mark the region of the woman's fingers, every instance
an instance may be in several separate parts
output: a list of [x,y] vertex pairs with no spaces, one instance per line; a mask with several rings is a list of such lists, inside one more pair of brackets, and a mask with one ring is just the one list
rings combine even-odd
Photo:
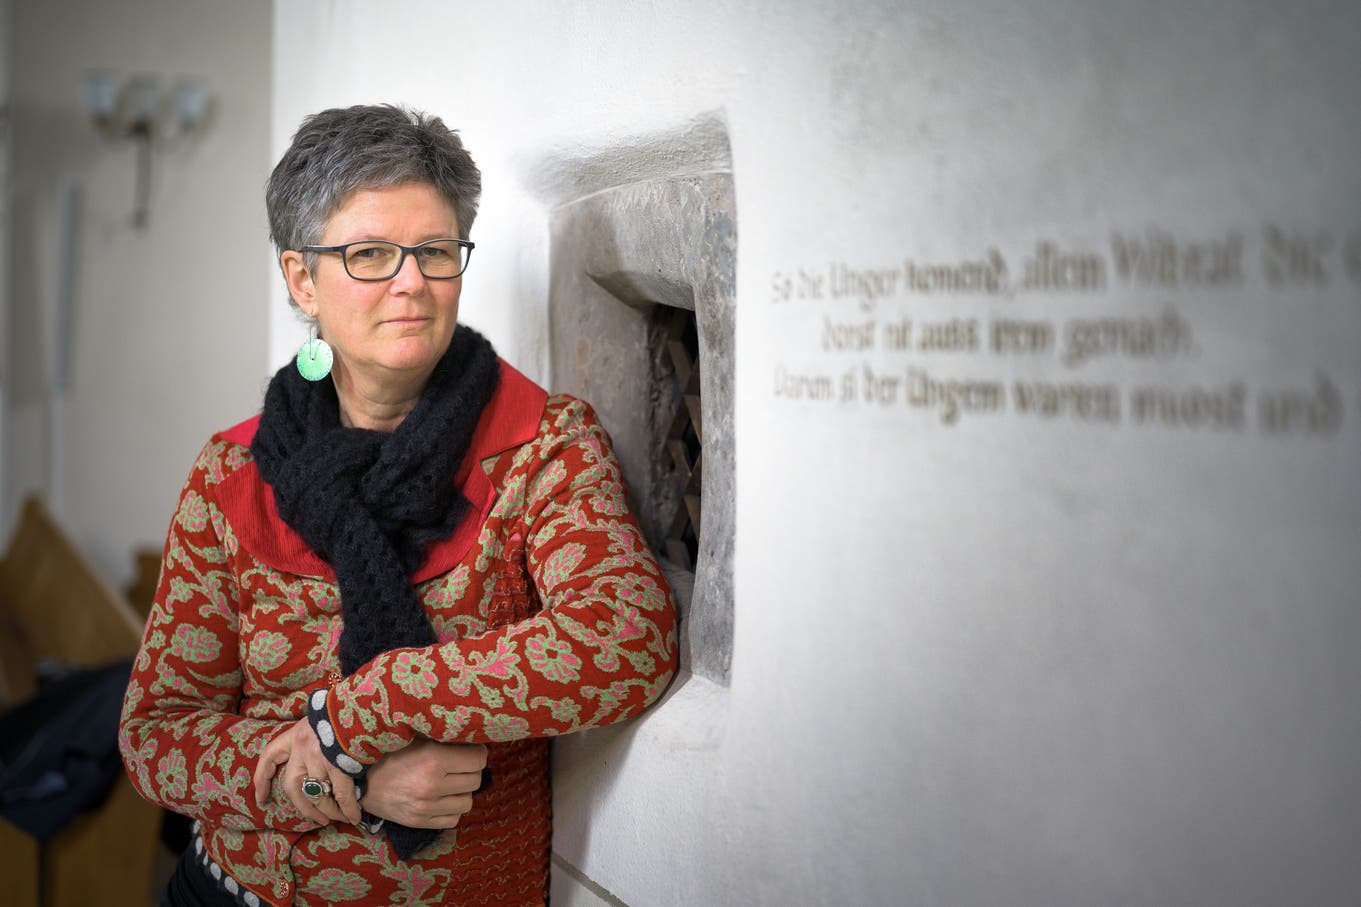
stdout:
[[481,772],[486,763],[487,747],[480,745],[449,744],[421,741],[399,751],[386,755],[369,769],[364,808],[374,815],[412,827],[433,828],[450,828],[473,807],[473,794],[482,782]]
[[470,794],[477,792],[481,784],[482,776],[480,771],[472,772],[449,773],[443,776],[439,783],[439,791],[441,795]]
[[[329,825],[334,819],[325,810],[330,807],[330,796],[325,786],[330,784],[326,771],[308,769],[302,761],[294,760],[286,766],[282,781],[284,793],[300,814],[309,820],[320,825]],[[320,790],[315,798],[309,795],[314,784],[320,785]]]
[[459,794],[442,798],[433,804],[431,820],[437,820],[448,816],[459,817],[471,811],[473,804],[473,797],[469,794]]
[[263,809],[269,799],[272,780],[279,767],[288,761],[290,754],[289,733],[285,732],[272,739],[261,752],[253,777],[255,798],[258,806]]
[[[278,750],[287,751],[287,761],[278,777],[282,792],[303,818],[321,825],[345,819],[345,815],[331,795],[336,783],[332,776],[333,771],[338,778],[345,776],[327,761],[307,719],[302,718],[268,745],[257,768],[257,780],[265,768],[265,753],[276,759],[278,752],[271,749],[278,743]],[[353,783],[347,780],[349,789],[340,793],[353,797]]]
[[473,803],[471,795],[463,794],[446,797],[420,804],[418,808],[392,820],[414,828],[447,829],[457,826],[462,817],[471,811]]
[[355,781],[337,767],[328,763],[328,771],[331,784],[331,799],[336,809],[335,820],[357,824],[361,821],[362,811],[355,794]]
[[448,830],[457,827],[462,818],[465,813],[457,813],[432,817],[426,820],[421,824],[413,827],[417,827],[441,830]]
[[479,774],[486,765],[488,756],[488,748],[481,744],[434,744],[432,751],[446,773],[468,773]]
[[[282,792],[302,816],[320,825],[341,821],[357,824],[363,815],[355,795],[354,780],[324,758],[307,719],[302,719],[269,742],[262,751],[253,776],[254,788],[257,804],[263,809],[270,796],[271,783],[277,774]],[[308,796],[311,787],[317,787],[321,794],[315,798]],[[321,785],[304,785],[309,781],[321,782]]]

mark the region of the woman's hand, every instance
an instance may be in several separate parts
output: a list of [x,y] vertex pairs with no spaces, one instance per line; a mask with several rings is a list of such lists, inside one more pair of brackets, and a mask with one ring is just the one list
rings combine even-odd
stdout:
[[[361,809],[355,797],[355,781],[328,761],[322,753],[319,742],[307,719],[303,718],[286,731],[273,738],[261,752],[254,774],[254,786],[257,805],[264,807],[270,795],[271,783],[280,765],[284,766],[279,783],[286,796],[303,816],[320,825],[328,825],[333,821],[344,821],[357,825],[361,819]],[[314,801],[303,795],[303,781],[308,778],[329,783],[331,792]]]
[[472,794],[481,784],[481,773],[487,762],[487,748],[479,744],[442,744],[427,740],[419,740],[402,750],[388,754],[368,769],[363,808],[373,815],[414,828],[452,829],[472,807]]

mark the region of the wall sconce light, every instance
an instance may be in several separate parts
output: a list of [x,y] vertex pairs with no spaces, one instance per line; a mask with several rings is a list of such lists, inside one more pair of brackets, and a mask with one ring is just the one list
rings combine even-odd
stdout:
[[147,226],[153,142],[169,141],[203,126],[210,111],[211,99],[205,83],[193,78],[179,78],[167,89],[163,88],[161,77],[151,74],[134,74],[124,79],[107,72],[91,72],[84,77],[81,88],[82,106],[99,132],[107,138],[118,140],[131,139],[136,143],[138,156],[136,191],[133,223],[138,229]]

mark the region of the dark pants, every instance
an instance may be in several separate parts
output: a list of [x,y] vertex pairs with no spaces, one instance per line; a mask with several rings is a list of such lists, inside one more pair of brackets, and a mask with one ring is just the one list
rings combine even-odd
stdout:
[[200,864],[195,861],[193,848],[188,848],[182,853],[160,902],[160,907],[237,907],[238,902],[225,891],[221,890]]

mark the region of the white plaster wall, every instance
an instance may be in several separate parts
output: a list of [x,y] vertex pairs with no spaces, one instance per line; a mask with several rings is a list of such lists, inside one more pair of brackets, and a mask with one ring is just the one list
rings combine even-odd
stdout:
[[[4,533],[25,496],[36,493],[47,498],[78,545],[110,581],[120,585],[131,577],[134,548],[160,549],[179,489],[199,448],[212,431],[232,424],[258,408],[265,377],[269,261],[262,188],[268,165],[270,6],[263,0],[219,4],[200,0],[22,0],[12,3],[10,225],[6,366],[8,416],[4,431]],[[153,160],[149,225],[143,231],[131,227],[136,166],[132,142],[104,142],[80,109],[81,78],[88,70],[200,77],[215,96],[208,129],[157,155]],[[70,387],[59,411],[61,467],[54,471],[49,431],[57,289],[60,197],[68,184],[79,192]]]
[[[1353,844],[1361,838],[1361,723],[1357,719],[1361,509],[1361,306],[1340,247],[1361,225],[1361,108],[1361,17],[1353,3],[996,2],[463,4],[314,2],[275,6],[274,156],[304,114],[328,105],[394,99],[435,111],[462,130],[487,179],[462,312],[535,377],[546,371],[546,209],[610,181],[609,153],[719,111],[729,126],[738,203],[736,636],[730,689],[691,678],[644,720],[558,743],[555,840],[554,904],[1353,904],[1361,891]],[[1254,394],[1329,377],[1345,411],[1330,437],[1267,438],[1252,421],[1240,432],[1036,420],[1012,410],[945,423],[934,410],[858,402],[863,369],[977,379],[1043,378],[1193,386],[1241,380]],[[899,295],[872,306],[853,297],[772,301],[785,275],[964,259],[998,248],[1016,272],[1041,239],[1106,253],[1111,232],[1157,227],[1187,239],[1243,234],[1242,278],[1228,290],[1109,287],[1099,294]],[[973,354],[822,350],[824,324],[1018,316],[1053,320],[1157,313],[1170,303],[1194,327],[1194,349],[1161,362],[1116,357],[1084,365]],[[1266,226],[1333,237],[1327,285],[1274,289],[1265,281]],[[853,377],[857,401],[808,403],[776,394],[776,369]],[[270,359],[279,363],[296,342],[277,291]],[[703,167],[702,151],[670,160],[648,151],[648,167]]]

